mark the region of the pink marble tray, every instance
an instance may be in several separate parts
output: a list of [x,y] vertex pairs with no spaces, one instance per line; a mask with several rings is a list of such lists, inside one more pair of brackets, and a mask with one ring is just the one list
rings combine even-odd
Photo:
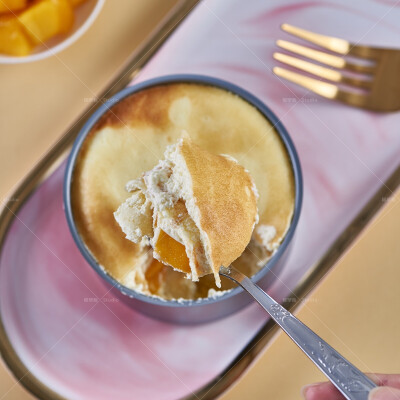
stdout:
[[[5,330],[18,357],[40,381],[65,398],[82,399],[174,399],[188,395],[209,381],[225,368],[265,322],[268,317],[254,304],[236,314],[221,321],[194,327],[184,327],[162,323],[148,318],[128,308],[110,295],[102,281],[86,263],[74,244],[64,217],[62,201],[64,163],[34,193],[15,216],[2,249],[0,263],[0,311]],[[278,115],[294,140],[302,163],[305,184],[303,210],[297,231],[296,241],[287,266],[270,291],[279,300],[288,295],[300,279],[340,233],[399,163],[400,145],[400,113],[378,115],[326,101],[278,79],[271,72],[275,39],[286,37],[278,28],[281,23],[286,22],[322,33],[340,36],[364,43],[392,46],[400,43],[400,8],[387,1],[367,1],[350,3],[346,1],[281,1],[204,0],[189,16],[140,74],[135,82],[162,75],[177,73],[196,73],[216,76],[240,85],[260,98]]]

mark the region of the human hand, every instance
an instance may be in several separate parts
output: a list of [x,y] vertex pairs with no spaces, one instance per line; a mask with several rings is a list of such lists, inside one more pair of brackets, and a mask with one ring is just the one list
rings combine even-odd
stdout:
[[[400,400],[400,374],[366,374],[370,379],[376,383],[379,387],[372,390],[369,395],[368,400]],[[331,382],[324,382],[322,383],[317,383],[306,386],[302,388],[302,394],[305,400],[343,400],[344,398]]]

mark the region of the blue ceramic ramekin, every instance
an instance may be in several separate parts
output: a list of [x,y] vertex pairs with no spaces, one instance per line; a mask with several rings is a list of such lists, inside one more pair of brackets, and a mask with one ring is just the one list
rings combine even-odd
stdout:
[[280,121],[266,105],[247,91],[231,83],[212,77],[197,75],[171,75],[153,79],[128,87],[117,94],[97,110],[89,119],[82,129],[74,144],[67,164],[64,183],[64,198],[66,217],[73,237],[79,249],[92,268],[112,287],[112,293],[117,297],[139,311],[149,316],[165,321],[186,324],[202,323],[226,316],[239,310],[251,302],[250,296],[239,287],[233,289],[220,297],[196,300],[174,301],[167,301],[154,297],[146,296],[124,286],[107,273],[98,263],[86,246],[81,237],[75,224],[71,202],[71,182],[75,165],[79,151],[87,135],[102,115],[119,102],[133,94],[147,88],[172,83],[194,83],[213,86],[224,89],[239,96],[254,106],[272,123],[285,146],[292,165],[295,185],[295,203],[294,212],[289,230],[277,251],[267,263],[252,279],[255,282],[265,289],[273,282],[283,265],[293,242],[293,238],[300,214],[302,201],[303,187],[300,163],[293,143],[286,130]]

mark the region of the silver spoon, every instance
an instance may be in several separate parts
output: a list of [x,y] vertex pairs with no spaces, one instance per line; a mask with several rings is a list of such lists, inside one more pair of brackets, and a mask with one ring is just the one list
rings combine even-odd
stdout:
[[377,385],[358,369],[348,361],[309,328],[273,299],[258,286],[251,281],[248,277],[230,266],[231,267],[220,267],[220,274],[230,279],[238,284],[250,294],[270,315],[273,319],[327,377],[343,395],[348,400],[367,400],[369,392]]

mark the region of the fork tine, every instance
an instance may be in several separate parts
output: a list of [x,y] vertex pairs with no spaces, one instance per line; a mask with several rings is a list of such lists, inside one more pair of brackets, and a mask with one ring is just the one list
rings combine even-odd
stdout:
[[315,33],[286,23],[285,23],[280,26],[282,30],[294,36],[302,39],[333,52],[343,55],[351,55],[363,58],[375,59],[381,55],[381,50],[373,47],[353,44],[343,39],[338,38]]
[[288,80],[299,85],[316,93],[324,97],[331,99],[335,98],[339,89],[336,85],[324,82],[296,73],[280,67],[274,67],[273,72],[278,76]]
[[330,99],[335,99],[354,106],[366,108],[365,96],[358,93],[353,93],[341,90],[335,85],[317,80],[279,67],[274,67],[273,72],[278,76],[305,88],[323,97]]
[[288,33],[305,40],[315,44],[328,50],[344,55],[348,53],[352,45],[347,41],[339,38],[327,36],[319,34],[296,27],[286,23],[281,25],[281,29]]
[[302,56],[309,58],[326,65],[336,68],[343,68],[345,65],[345,61],[343,58],[333,55],[332,55],[303,46],[290,42],[283,40],[277,40],[277,46]]
[[367,74],[371,74],[375,71],[375,67],[366,65],[356,64],[351,63],[347,61],[343,58],[335,55],[328,54],[324,52],[312,49],[307,47],[283,40],[277,40],[276,45],[284,49],[313,60],[326,65],[336,68],[341,69],[345,69],[362,73]]
[[273,56],[276,60],[314,75],[320,78],[335,82],[342,83],[359,87],[367,88],[371,88],[371,81],[358,79],[345,76],[338,71],[320,66],[285,54],[275,52]]

